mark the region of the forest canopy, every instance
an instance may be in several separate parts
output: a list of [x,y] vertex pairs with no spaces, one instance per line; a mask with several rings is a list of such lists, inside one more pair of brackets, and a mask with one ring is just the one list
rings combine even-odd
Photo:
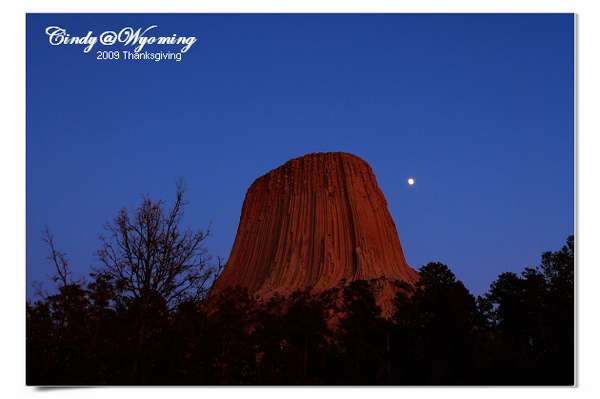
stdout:
[[222,267],[220,259],[214,264],[203,242],[211,231],[183,229],[181,223],[185,207],[185,185],[179,180],[172,205],[144,196],[138,208],[122,211],[106,227],[107,234],[100,239],[98,257],[103,266],[91,271],[88,278],[73,279],[65,253],[58,250],[50,228],[42,233],[55,274],[49,278],[56,285],[55,294],[39,293],[37,300],[26,302],[26,381],[28,385],[524,385],[574,385],[574,236],[569,236],[564,247],[554,252],[543,252],[539,266],[524,269],[521,273],[501,273],[484,295],[475,298],[447,265],[433,261],[419,268],[420,280],[413,286],[404,284],[392,300],[393,314],[385,318],[374,296],[376,282],[360,280],[317,294],[300,290],[287,297],[275,296],[267,301],[257,299],[241,287],[232,287],[217,298],[205,296]]

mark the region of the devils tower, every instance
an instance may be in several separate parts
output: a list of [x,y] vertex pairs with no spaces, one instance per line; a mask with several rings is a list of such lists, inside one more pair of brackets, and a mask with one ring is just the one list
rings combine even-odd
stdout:
[[277,293],[286,296],[297,290],[311,289],[314,294],[356,280],[367,280],[383,278],[389,281],[402,281],[412,284],[419,279],[419,274],[407,265],[394,222],[389,212],[386,200],[369,165],[357,156],[341,152],[311,154],[291,160],[256,180],[248,190],[243,204],[239,226],[230,256],[222,273],[213,285],[211,295],[217,294],[229,287],[239,285],[248,289],[248,293],[267,298]]

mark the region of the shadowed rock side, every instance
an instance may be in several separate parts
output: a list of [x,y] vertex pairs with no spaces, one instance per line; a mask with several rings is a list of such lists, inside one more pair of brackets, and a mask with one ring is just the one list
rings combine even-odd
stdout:
[[357,156],[340,152],[311,154],[293,160],[257,179],[248,190],[243,206],[238,230],[231,253],[223,272],[213,286],[211,296],[235,285],[246,287],[250,293],[268,298],[277,293],[286,296],[299,289],[304,290],[311,287],[315,294],[354,280],[385,277],[388,281],[399,280],[413,284],[419,277],[418,273],[407,265],[394,223],[389,212],[386,200],[369,165]]

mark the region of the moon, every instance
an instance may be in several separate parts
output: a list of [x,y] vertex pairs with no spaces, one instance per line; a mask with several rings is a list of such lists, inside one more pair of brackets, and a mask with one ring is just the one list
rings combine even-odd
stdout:
[[409,178],[408,180],[408,184],[412,186],[415,182],[413,178]]

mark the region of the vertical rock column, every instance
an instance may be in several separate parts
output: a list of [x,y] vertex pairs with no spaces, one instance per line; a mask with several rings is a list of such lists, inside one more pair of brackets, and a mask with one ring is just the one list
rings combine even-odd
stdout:
[[312,288],[315,293],[355,280],[385,277],[389,280],[400,280],[412,284],[419,278],[418,273],[407,265],[394,223],[389,212],[385,198],[369,165],[357,156],[340,152],[311,154],[291,160],[256,180],[248,190],[242,209],[239,227],[230,256],[222,273],[213,286],[211,295],[217,294],[230,286],[241,285],[250,292],[267,298],[276,293],[286,296],[298,289]]

